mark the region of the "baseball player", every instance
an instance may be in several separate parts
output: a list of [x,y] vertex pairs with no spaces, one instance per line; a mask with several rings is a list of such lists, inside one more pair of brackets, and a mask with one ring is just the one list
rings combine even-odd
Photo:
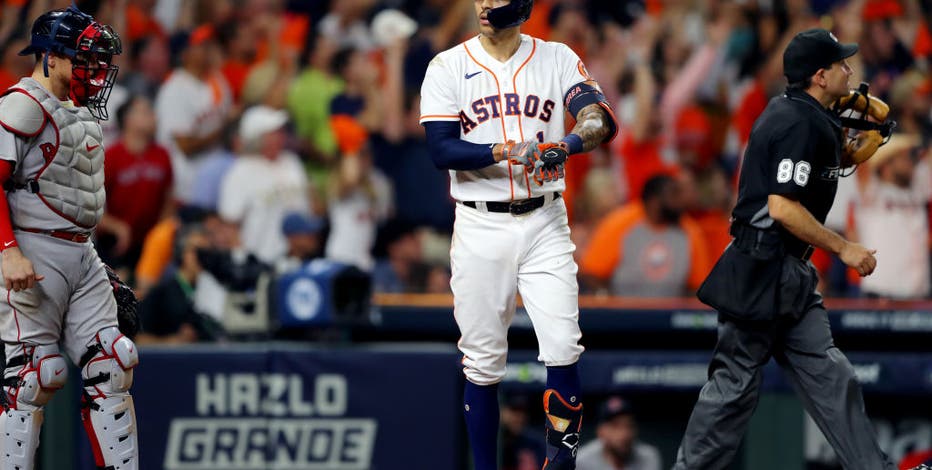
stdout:
[[[566,207],[560,195],[565,187],[563,165],[569,155],[586,151],[612,139],[618,126],[604,96],[575,53],[566,46],[520,34],[519,27],[530,16],[533,0],[474,0],[480,35],[437,55],[429,65],[421,90],[421,118],[434,164],[450,171],[452,196],[457,202],[451,257],[454,315],[461,333],[459,344],[465,373],[464,410],[476,470],[496,469],[499,409],[496,386],[505,376],[507,332],[515,312],[517,290],[535,327],[539,345],[539,358],[548,368],[544,398],[547,450],[545,470],[574,469],[581,423],[580,382],[576,364],[584,348],[579,344],[577,267],[572,257],[575,248],[569,236]],[[566,135],[564,124],[566,111],[575,118],[575,127]]]
[[80,367],[83,381],[82,419],[92,446],[98,468],[127,470],[139,468],[134,405],[128,392],[139,357],[135,345],[117,329],[117,307],[106,271],[89,239],[104,210],[104,153],[99,119],[107,119],[105,105],[118,69],[111,61],[121,50],[121,42],[111,28],[73,7],[47,12],[34,21],[30,45],[19,54],[36,56],[34,71],[0,96],[0,181],[4,181],[5,197],[0,197],[0,267],[4,284],[0,290],[0,333],[7,359],[2,381],[4,402],[0,422],[1,469],[33,469],[45,404],[65,384],[68,369],[63,352]]
[[737,450],[757,402],[763,366],[773,357],[784,371],[808,411],[830,443],[846,470],[890,470],[896,468],[881,450],[865,410],[860,386],[848,358],[833,344],[827,313],[817,289],[817,272],[809,261],[813,245],[833,253],[862,276],[870,275],[876,266],[875,251],[847,240],[823,226],[835,196],[840,169],[852,165],[843,140],[843,120],[828,108],[849,93],[849,79],[853,72],[846,59],[858,51],[857,44],[841,44],[825,29],[813,29],[796,34],[783,52],[784,72],[790,84],[783,95],[772,99],[754,125],[741,169],[738,196],[731,229],[733,240],[698,291],[699,298],[719,312],[718,342],[709,369],[709,379],[699,394],[678,453],[675,470],[717,470],[728,468]]

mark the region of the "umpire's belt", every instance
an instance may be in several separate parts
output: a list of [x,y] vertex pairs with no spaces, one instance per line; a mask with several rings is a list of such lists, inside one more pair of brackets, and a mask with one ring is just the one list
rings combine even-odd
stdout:
[[59,230],[50,230],[22,227],[16,227],[17,230],[33,233],[38,233],[64,240],[79,243],[85,243],[91,238],[91,232],[75,232]]
[[484,207],[486,211],[500,213],[510,213],[513,215],[520,215],[529,213],[543,206],[549,200],[555,200],[561,197],[560,192],[554,192],[551,194],[547,194],[532,198],[507,202],[502,202],[490,201],[486,202],[468,201],[462,201],[465,206],[480,210]]
[[738,221],[732,221],[730,229],[730,233],[734,238],[734,245],[738,248],[749,251],[756,250],[766,250],[770,247],[775,247],[782,246],[783,253],[800,259],[804,261],[808,261],[813,253],[813,247],[794,238],[790,239],[776,230],[759,229]]

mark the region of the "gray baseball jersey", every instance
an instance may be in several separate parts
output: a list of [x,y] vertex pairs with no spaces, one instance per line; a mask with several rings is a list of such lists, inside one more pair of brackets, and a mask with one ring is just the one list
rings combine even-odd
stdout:
[[60,343],[73,361],[78,361],[99,330],[116,324],[116,306],[104,267],[91,243],[65,240],[43,233],[34,233],[24,230],[87,232],[93,229],[103,212],[103,152],[100,126],[87,110],[58,100],[33,79],[24,78],[0,99],[0,157],[15,164],[12,179],[17,188],[7,192],[14,232],[21,251],[33,263],[35,272],[45,277],[35,287],[17,292],[8,291],[0,285],[0,336],[9,351],[16,343],[49,344]]

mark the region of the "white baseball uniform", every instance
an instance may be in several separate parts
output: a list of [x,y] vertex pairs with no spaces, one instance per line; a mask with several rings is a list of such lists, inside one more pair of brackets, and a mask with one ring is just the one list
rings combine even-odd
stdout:
[[[507,349],[507,332],[515,311],[516,291],[520,292],[539,342],[539,357],[548,367],[575,364],[584,348],[579,345],[577,267],[572,257],[576,247],[571,241],[564,199],[555,197],[566,188],[563,179],[537,186],[520,165],[511,165],[507,160],[476,170],[451,170],[451,194],[457,202],[451,258],[455,317],[461,333],[459,347],[463,354],[464,372],[470,381],[481,386],[497,383],[504,377]],[[564,97],[572,86],[591,79],[577,55],[567,46],[522,35],[519,47],[509,60],[501,62],[488,55],[477,36],[436,56],[430,63],[421,90],[421,121],[459,121],[462,141],[483,144],[526,141],[557,142],[566,135]],[[544,206],[524,215],[488,211],[485,202],[515,201],[544,196]],[[462,204],[469,200],[474,207]]]

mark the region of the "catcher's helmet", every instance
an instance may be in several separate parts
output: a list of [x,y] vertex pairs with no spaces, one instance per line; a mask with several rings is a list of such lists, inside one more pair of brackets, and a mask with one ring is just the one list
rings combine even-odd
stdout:
[[[100,119],[107,119],[106,103],[119,68],[112,64],[113,56],[122,53],[122,46],[119,38],[110,27],[96,22],[91,16],[80,11],[73,3],[69,8],[47,12],[37,18],[33,24],[30,44],[18,54],[23,55],[45,52],[59,54],[69,57],[72,62],[72,77],[69,96],[80,106],[87,106],[93,115]],[[48,60],[46,55],[43,59],[43,71],[48,77]]]
[[517,26],[528,20],[530,16],[533,5],[533,0],[512,0],[509,4],[489,10],[487,17],[490,24],[497,29],[505,29]]

